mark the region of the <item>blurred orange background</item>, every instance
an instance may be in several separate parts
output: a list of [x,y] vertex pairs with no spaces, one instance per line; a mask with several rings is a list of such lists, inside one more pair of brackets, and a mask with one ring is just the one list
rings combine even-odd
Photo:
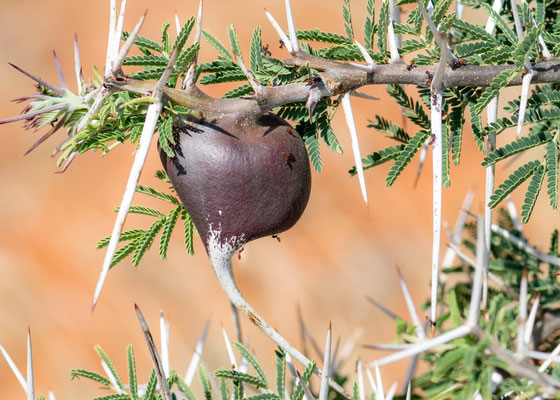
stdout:
[[[71,367],[102,371],[93,346],[100,343],[126,377],[126,344],[135,345],[140,380],[146,380],[152,365],[132,306],[139,304],[159,341],[159,313],[162,309],[171,322],[171,367],[183,375],[207,318],[213,321],[204,357],[213,370],[228,365],[219,322],[234,336],[229,304],[214,276],[201,243],[197,240],[195,257],[186,255],[179,230],[175,233],[167,260],[161,262],[155,246],[135,270],[128,260],[111,271],[95,314],[90,312],[91,300],[105,252],[94,249],[97,241],[111,232],[116,214],[110,210],[120,202],[135,150],[131,145],[120,146],[101,160],[98,152],[79,157],[65,174],[55,174],[56,164],[49,154],[64,134],[60,132],[25,158],[21,156],[42,133],[24,132],[20,123],[0,127],[0,182],[2,189],[0,204],[0,342],[25,373],[25,339],[28,326],[32,332],[37,395],[53,390],[58,399],[86,399],[106,394],[90,381],[69,381]],[[391,189],[384,185],[388,165],[365,172],[370,201],[368,208],[362,200],[357,179],[346,174],[353,161],[348,131],[341,112],[334,117],[333,127],[346,152],[342,155],[333,154],[323,145],[324,172],[313,174],[313,188],[306,214],[292,230],[281,235],[282,242],[264,238],[248,245],[234,267],[240,289],[257,310],[290,341],[301,348],[296,312],[298,304],[311,332],[322,346],[330,320],[336,337],[344,343],[359,328],[364,328],[358,344],[391,342],[395,328],[391,320],[365,300],[370,295],[404,318],[409,319],[394,268],[399,264],[411,288],[414,301],[419,306],[429,295],[432,211],[431,159],[430,155],[417,187],[413,189],[417,158]],[[33,92],[34,83],[7,65],[8,60],[56,85],[58,81],[51,51],[56,49],[69,85],[74,90],[73,35],[78,34],[84,75],[90,79],[93,65],[104,66],[109,1],[86,2],[3,0],[0,4],[0,119],[18,114],[22,107],[8,100]],[[203,26],[227,44],[226,25],[235,24],[243,50],[248,55],[251,31],[261,24],[264,42],[277,58],[290,56],[278,47],[278,38],[263,13],[264,6],[286,27],[282,0],[238,0],[230,2],[206,0]],[[462,166],[452,168],[452,188],[444,190],[443,219],[453,225],[467,190],[477,191],[473,211],[482,211],[484,173],[470,131],[466,128]],[[124,29],[131,30],[145,10],[149,10],[141,35],[159,39],[162,21],[173,20],[175,11],[183,21],[197,12],[197,2],[130,0]],[[353,99],[363,156],[390,143],[365,125],[377,113],[401,123],[400,108],[384,92],[384,87],[368,87],[363,90],[380,97],[380,101]],[[339,1],[301,0],[293,3],[297,29],[314,28],[344,33]],[[549,233],[559,225],[558,214],[549,210],[543,195],[526,230],[535,244],[547,249]],[[274,345],[244,319],[243,332],[271,374]],[[0,359],[1,398],[17,399],[25,396],[4,360]],[[381,369],[386,385],[402,380],[408,361]],[[153,148],[140,183],[158,186],[152,173],[161,166]],[[356,36],[361,39],[365,1],[352,0]],[[352,355],[346,369],[350,373],[357,358],[369,361],[384,354],[358,348]],[[149,217],[128,218],[126,228],[147,227]],[[215,51],[203,40],[201,60],[214,59]],[[138,194],[134,204],[162,206]],[[218,97],[225,87],[213,87],[209,92]],[[501,182],[506,172],[498,168],[496,181]],[[520,193],[513,196],[519,207]],[[504,134],[499,143],[509,139]]]

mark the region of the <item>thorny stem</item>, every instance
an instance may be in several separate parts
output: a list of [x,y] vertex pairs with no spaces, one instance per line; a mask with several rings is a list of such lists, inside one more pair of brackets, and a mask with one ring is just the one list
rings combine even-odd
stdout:
[[[245,299],[237,287],[233,275],[231,265],[231,258],[233,252],[216,248],[210,246],[209,255],[211,263],[217,278],[224,291],[228,296],[230,300],[239,310],[243,314],[267,336],[285,351],[304,366],[306,366],[311,362],[301,352],[294,347],[264,320]],[[341,387],[331,379],[329,379],[330,386],[345,397],[350,398],[343,388]],[[318,369],[314,372],[322,373]]]

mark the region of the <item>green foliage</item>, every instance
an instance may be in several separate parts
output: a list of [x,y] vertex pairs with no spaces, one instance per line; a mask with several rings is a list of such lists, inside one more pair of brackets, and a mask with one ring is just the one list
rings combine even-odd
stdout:
[[261,35],[261,29],[258,25],[254,31],[252,35],[251,45],[250,52],[250,61],[251,71],[255,72],[264,70],[263,59],[263,47]]
[[366,15],[364,25],[364,41],[366,49],[372,49],[373,47],[376,30],[375,17],[375,0],[366,0]]
[[486,107],[492,99],[496,97],[503,88],[506,87],[509,82],[519,74],[519,71],[515,69],[509,69],[502,72],[495,77],[492,81],[490,85],[483,93],[474,108],[475,114],[480,114]]
[[536,170],[541,164],[537,161],[530,161],[517,169],[496,189],[490,199],[489,207],[492,208],[496,207],[500,202],[516,188],[533,175]]
[[527,223],[530,218],[544,179],[545,171],[545,165],[540,165],[535,171],[528,186],[521,209],[521,215],[523,223]]
[[519,153],[527,150],[550,142],[552,139],[552,135],[542,132],[533,135],[521,137],[521,138],[515,141],[508,143],[504,147],[498,148],[487,155],[482,162],[482,166],[486,167],[500,161]]
[[557,208],[558,200],[558,192],[559,164],[559,159],[558,136],[557,132],[555,139],[547,144],[546,150],[547,182],[547,190],[550,200],[550,204],[554,210]]
[[[160,211],[148,207],[138,206],[131,206],[129,212],[153,217],[156,219],[148,229],[135,229],[123,232],[120,238],[120,242],[128,242],[118,249],[113,258],[111,266],[115,265],[132,255],[132,265],[137,266],[152,244],[159,233],[162,232],[159,244],[159,254],[162,259],[166,258],[171,236],[179,217],[184,220],[184,224],[185,246],[188,253],[193,254],[194,225],[184,207],[176,197],[155,189],[149,187],[138,185],[137,192],[163,201],[174,207],[166,214]],[[169,179],[164,171],[158,171],[155,176],[160,180],[169,184]],[[106,247],[110,239],[109,235],[98,242],[97,247],[99,249]],[[114,210],[118,211],[118,207]]]
[[354,35],[351,13],[350,5],[350,1],[348,0],[342,0],[342,13],[344,20],[344,27],[346,34],[349,39],[353,39]]
[[391,186],[417,153],[426,141],[430,135],[429,131],[421,130],[414,135],[399,154],[390,170],[386,179],[386,185]]

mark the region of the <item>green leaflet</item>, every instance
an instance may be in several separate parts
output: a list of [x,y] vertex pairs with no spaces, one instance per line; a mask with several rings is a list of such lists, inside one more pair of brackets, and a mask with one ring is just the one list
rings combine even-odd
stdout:
[[509,143],[504,146],[493,151],[485,157],[481,165],[485,167],[492,165],[499,161],[521,152],[547,143],[552,140],[552,136],[550,133],[541,132],[523,137],[515,141]]
[[127,357],[128,369],[129,385],[129,389],[131,396],[133,400],[138,400],[138,393],[137,380],[136,367],[133,346],[130,344],[127,348]]
[[375,32],[376,32],[375,17],[375,0],[366,0],[366,15],[364,25],[364,43],[366,49],[371,49],[373,48]]
[[324,43],[337,44],[352,44],[353,42],[348,38],[344,36],[335,33],[327,32],[321,30],[317,28],[310,30],[298,30],[297,32],[298,40],[312,41]]
[[250,56],[250,62],[251,70],[254,72],[261,70],[264,70],[263,59],[263,46],[261,36],[261,29],[258,25],[253,32],[251,41]]
[[228,33],[228,37],[231,45],[234,56],[238,56],[241,60],[243,59],[242,55],[238,38],[235,29],[234,25],[230,25],[227,29]]
[[494,97],[496,97],[503,88],[507,86],[507,84],[519,74],[519,70],[515,69],[509,69],[502,72],[495,77],[492,81],[490,85],[483,93],[474,107],[474,112],[479,115],[486,107]]
[[276,380],[277,392],[280,397],[284,396],[285,390],[285,378],[286,360],[285,353],[280,349],[275,351],[276,357]]
[[[362,159],[362,165],[364,170],[366,170],[382,164],[395,159],[400,155],[405,147],[404,143],[396,146],[390,146],[377,152],[368,155]],[[348,171],[350,175],[354,175],[357,173],[356,166],[354,166]]]
[[138,247],[135,249],[134,254],[132,260],[132,265],[137,266],[142,258],[153,242],[157,234],[159,233],[163,226],[162,220],[157,220],[159,221],[154,222],[151,227],[147,230],[145,235],[139,243]]
[[182,74],[186,70],[188,66],[193,60],[198,53],[200,49],[200,42],[196,42],[190,46],[186,49],[181,52],[174,67],[174,74],[172,75],[178,74]]
[[403,129],[392,122],[380,116],[376,115],[376,121],[374,122],[370,121],[371,123],[367,125],[368,128],[372,128],[386,134],[393,139],[402,143],[407,143],[410,139],[409,134]]
[[429,131],[421,130],[415,134],[405,146],[401,153],[397,157],[393,165],[390,170],[386,179],[386,185],[391,186],[409,163],[422,146],[426,141],[430,135]]
[[182,219],[184,219],[184,225],[185,243],[185,247],[189,255],[194,255],[194,241],[193,243],[195,230],[194,223],[184,208],[182,211]]
[[239,71],[231,71],[227,72],[219,72],[212,74],[207,75],[201,78],[200,81],[201,84],[206,85],[221,83],[230,82],[247,81],[247,77],[243,72]]
[[105,396],[97,397],[93,400],[130,400],[131,398],[129,395],[125,394],[111,394]]
[[174,229],[179,216],[183,208],[181,207],[177,207],[170,212],[168,216],[165,220],[160,241],[159,252],[161,259],[165,259],[167,254],[168,249],[171,236]]
[[198,369],[199,376],[202,384],[205,397],[206,400],[213,400],[213,397],[211,385],[207,374],[205,370],[201,364]]
[[449,114],[447,121],[447,123],[451,132],[452,139],[451,142],[451,147],[452,157],[454,165],[459,165],[462,150],[463,128],[465,121],[465,112],[466,102],[462,101],[459,105],[453,106]]
[[245,373],[240,372],[235,370],[218,369],[213,373],[215,377],[228,379],[236,381],[251,384],[260,387],[266,388],[266,384],[258,377]]
[[559,168],[559,154],[558,143],[556,140],[552,140],[547,144],[546,151],[547,182],[547,192],[549,196],[550,200],[550,204],[554,210],[556,209],[558,204],[558,190]]
[[119,389],[124,390],[124,385],[123,385],[118,373],[112,362],[101,346],[97,345],[96,347],[95,345],[95,350],[111,372]]
[[157,384],[157,376],[154,368],[152,371],[150,375],[145,393],[142,399],[143,400],[153,400]]
[[173,49],[183,49],[184,46],[191,32],[195,22],[195,18],[191,16],[183,26],[180,31],[173,46]]
[[248,349],[244,347],[241,343],[235,342],[234,341],[233,345],[240,353],[253,367],[257,373],[260,379],[264,383],[264,387],[268,387],[267,379],[263,369],[253,356],[251,354]]
[[522,221],[524,224],[528,222],[530,218],[544,179],[545,166],[541,164],[535,171],[529,184],[524,199],[523,203],[521,207],[521,213]]
[[107,388],[110,388],[111,386],[109,379],[95,372],[89,371],[82,369],[71,369],[71,378],[72,380],[78,377],[83,377],[97,382],[101,384]]
[[438,26],[442,20],[451,5],[453,1],[454,0],[439,0],[435,5],[434,9],[432,13],[432,19],[435,25]]
[[225,46],[216,38],[209,32],[205,30],[202,30],[202,36],[209,42],[211,46],[215,48],[221,55],[222,56],[228,60],[232,60],[231,54],[229,52]]
[[408,117],[413,122],[425,130],[430,130],[430,120],[422,104],[414,100],[406,94],[403,88],[399,85],[387,85],[386,88],[387,92],[395,99],[400,106],[404,108],[404,115]]
[[128,57],[124,60],[123,65],[147,66],[158,66],[165,67],[168,63],[168,59],[162,56],[150,55],[144,55],[140,56],[132,56]]
[[[312,360],[307,366],[304,371],[302,378],[305,384],[309,385],[310,380],[316,365],[314,360]],[[304,391],[301,385],[298,383],[292,395],[292,400],[302,400],[304,396]]]
[[449,154],[449,135],[448,130],[446,125],[443,125],[442,130],[442,183],[445,188],[449,187],[451,183],[450,180],[450,176],[449,171],[450,167]]
[[389,1],[384,1],[382,4],[379,17],[378,30],[378,38],[377,45],[380,52],[382,56],[385,56],[387,49],[388,26],[389,6]]
[[533,47],[537,45],[538,41],[538,37],[542,32],[544,25],[540,25],[539,27],[535,28],[531,28],[525,36],[523,40],[519,43],[513,54],[514,63],[519,67],[523,65],[525,61]]
[[487,33],[484,27],[480,25],[475,25],[466,21],[462,19],[457,18],[453,20],[453,27],[458,30],[467,34],[473,39],[478,39],[483,41],[492,43],[496,43],[496,40],[491,34]]
[[537,161],[534,160],[527,163],[520,167],[516,170],[502,183],[499,186],[490,197],[490,201],[488,205],[491,209],[495,207],[508,195],[515,189],[530,177],[541,164]]
[[159,140],[160,145],[169,158],[174,158],[175,154],[171,146],[175,144],[175,141],[173,137],[173,117],[169,114],[166,118],[161,118],[158,124]]
[[322,159],[319,146],[319,142],[317,132],[312,132],[314,133],[304,136],[305,144],[307,148],[309,157],[312,165],[316,172],[322,172]]
[[254,92],[254,90],[250,84],[244,84],[242,85],[229,91],[224,94],[223,98],[232,98],[244,96]]
[[168,31],[170,26],[170,22],[165,22],[163,23],[162,32],[162,37],[161,39],[163,47],[163,51],[169,54],[171,50],[171,46],[170,39]]
[[342,13],[344,21],[344,26],[346,34],[349,39],[353,39],[354,35],[350,5],[350,1],[348,0],[343,0],[342,5]]

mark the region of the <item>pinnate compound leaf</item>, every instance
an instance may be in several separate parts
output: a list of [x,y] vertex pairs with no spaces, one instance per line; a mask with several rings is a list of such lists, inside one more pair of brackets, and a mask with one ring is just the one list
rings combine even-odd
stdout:
[[180,31],[178,35],[174,44],[173,49],[183,49],[184,46],[191,32],[195,22],[195,18],[191,16],[183,26]]
[[[396,146],[390,146],[377,152],[368,155],[362,159],[363,170],[369,169],[395,159],[401,154],[405,147],[404,143]],[[349,171],[349,175],[357,175],[356,166],[353,166]]]
[[521,209],[521,215],[523,223],[527,223],[531,216],[533,210],[543,182],[545,173],[545,165],[540,165],[535,171],[528,186]]
[[101,347],[102,346],[96,345],[95,349],[99,356],[105,363],[113,375],[114,378],[119,388],[124,390],[124,386],[119,376],[117,371],[109,357]]
[[386,179],[386,185],[391,186],[416,154],[422,146],[426,141],[430,135],[429,131],[421,130],[415,134],[405,146],[401,153],[396,158],[395,162],[391,168]]
[[516,170],[502,183],[499,186],[490,197],[490,201],[488,205],[491,209],[495,207],[515,189],[533,175],[536,169],[541,165],[540,162],[533,160],[523,165]]
[[128,368],[129,386],[129,390],[133,399],[134,400],[138,400],[138,396],[137,377],[135,360],[133,346],[130,344],[127,348],[127,358]]
[[373,48],[375,32],[376,32],[375,17],[375,0],[367,0],[366,5],[366,16],[364,26],[364,44],[367,49],[371,49]]
[[103,385],[108,388],[112,387],[111,386],[109,379],[95,372],[89,371],[82,369],[72,369],[71,372],[71,378],[72,380],[78,377],[78,378],[81,377],[95,381]]
[[267,379],[263,369],[253,356],[251,354],[247,348],[240,343],[234,342],[233,344],[244,358],[252,365],[261,380],[265,385],[264,387],[268,387]]
[[547,143],[553,139],[551,133],[539,132],[532,135],[521,137],[521,138],[495,150],[488,154],[484,159],[481,166],[486,167],[492,165],[499,161],[521,152]]
[[171,236],[175,227],[179,216],[183,208],[182,207],[178,207],[171,210],[167,217],[165,218],[164,223],[161,239],[160,238],[159,252],[161,259],[165,259],[167,254],[168,249]]
[[138,246],[134,251],[134,255],[132,259],[132,265],[137,266],[142,258],[150,247],[154,240],[156,236],[162,228],[163,224],[162,220],[156,220],[152,225],[146,232],[143,238],[139,241]]
[[157,376],[155,370],[156,369],[152,369],[146,388],[146,389],[145,393],[141,400],[154,400],[155,393],[157,385]]
[[554,210],[557,208],[558,200],[558,190],[559,168],[559,151],[558,144],[555,140],[548,142],[546,149],[547,180],[547,190],[550,200],[550,204]]
[[475,114],[480,114],[486,107],[494,97],[496,97],[503,88],[507,86],[508,83],[516,77],[520,72],[516,69],[509,69],[502,72],[495,77],[492,81],[489,87],[487,87],[474,107]]
[[250,54],[250,63],[252,71],[255,72],[260,70],[264,70],[263,59],[263,47],[261,35],[261,29],[258,25],[253,32],[251,41]]
[[205,30],[202,30],[202,36],[224,57],[228,60],[232,60],[231,54],[229,52],[225,46],[215,37],[209,32]]

